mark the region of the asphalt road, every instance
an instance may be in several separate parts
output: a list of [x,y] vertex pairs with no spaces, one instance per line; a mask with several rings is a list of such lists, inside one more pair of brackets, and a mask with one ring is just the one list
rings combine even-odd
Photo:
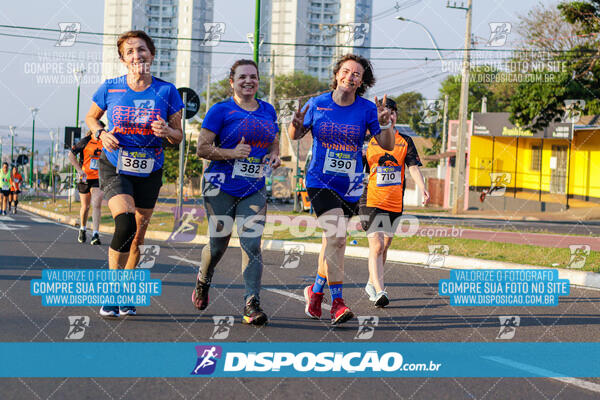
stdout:
[[[196,273],[195,263],[200,259],[201,246],[161,244],[160,254],[152,270],[152,278],[162,280],[162,296],[153,298],[150,307],[138,307],[138,316],[110,320],[99,318],[97,307],[43,307],[39,297],[30,296],[30,279],[40,279],[42,269],[106,268],[109,237],[102,234],[103,246],[76,243],[76,229],[21,213],[14,217],[0,217],[0,296],[0,342],[64,342],[69,328],[68,315],[88,315],[91,321],[83,340],[87,342],[209,342],[214,330],[213,316],[234,316],[234,323],[225,342],[357,342],[358,324],[356,318],[342,327],[332,329],[327,318],[321,321],[306,319],[301,290],[314,278],[317,255],[304,254],[297,268],[282,268],[284,252],[264,252],[262,305],[270,318],[269,326],[258,328],[241,325],[240,318],[243,306],[243,284],[240,265],[241,254],[239,248],[229,248],[218,267],[211,290],[211,303],[205,312],[197,312],[190,300]],[[289,378],[279,379],[237,378],[233,379],[151,378],[12,378],[0,380],[0,399],[67,399],[212,398],[218,396],[229,398],[328,398],[481,399],[598,399],[600,379],[592,378],[570,382],[547,378],[384,378]],[[521,321],[512,340],[522,342],[581,342],[598,340],[600,336],[600,292],[573,288],[568,298],[562,298],[558,307],[451,307],[447,298],[437,296],[437,281],[449,276],[449,271],[395,263],[386,264],[386,282],[392,303],[383,310],[374,309],[362,289],[367,278],[366,260],[346,258],[346,269],[348,276],[344,291],[346,302],[358,316],[379,316],[379,321],[370,342],[496,342],[500,327],[499,316],[520,316]],[[587,390],[585,382],[593,384]]]

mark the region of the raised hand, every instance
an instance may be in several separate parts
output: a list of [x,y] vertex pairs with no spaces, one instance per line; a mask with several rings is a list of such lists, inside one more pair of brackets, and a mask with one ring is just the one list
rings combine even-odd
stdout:
[[382,100],[383,101],[379,101],[377,97],[374,98],[378,113],[378,120],[381,126],[382,125],[386,125],[389,123],[391,114],[390,110],[384,105],[387,103],[387,94],[385,94]]
[[243,159],[248,157],[251,151],[251,146],[247,144],[245,144],[245,139],[243,136],[242,138],[235,148],[233,150],[232,158],[237,159]]
[[295,129],[299,130],[303,129],[303,125],[305,116],[308,110],[308,106],[303,112],[300,102],[299,103],[297,111],[295,111],[294,116],[292,121],[292,125]]
[[156,120],[151,123],[151,128],[155,136],[162,138],[169,136],[169,129],[168,125],[165,120],[162,119],[160,115],[158,115]]

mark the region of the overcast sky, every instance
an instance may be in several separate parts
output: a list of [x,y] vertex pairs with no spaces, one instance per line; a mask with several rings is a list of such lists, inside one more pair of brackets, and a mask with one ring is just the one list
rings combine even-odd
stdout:
[[[82,63],[88,72],[81,87],[80,121],[91,105],[91,97],[100,83],[101,46],[82,42],[101,42],[100,36],[80,35],[73,47],[54,47],[59,33],[0,28],[0,52],[3,61],[0,66],[0,135],[4,144],[4,154],[9,150],[8,125],[16,125],[17,132],[16,144],[31,144],[31,120],[30,107],[40,108],[36,121],[36,148],[47,151],[50,131],[75,124],[76,86],[72,79],[72,69]],[[442,50],[462,48],[464,44],[465,11],[446,8],[446,0],[374,0],[371,46],[392,46],[432,48],[431,43],[423,28],[413,23],[397,21],[394,16],[401,15],[426,25]],[[436,52],[431,50],[373,49],[371,55],[378,83],[371,93],[396,95],[410,90],[419,91],[432,100],[438,96],[439,83],[452,69],[460,66],[460,52],[444,52],[444,57],[448,59],[442,66]],[[20,0],[0,10],[0,25],[7,25],[57,29],[60,22],[80,22],[82,31],[102,32],[104,3],[98,0]],[[474,0],[473,34],[480,48],[485,48],[490,35],[489,23],[512,23],[512,32],[503,48],[511,48],[517,37],[515,30],[519,15],[523,15],[537,4],[538,0]],[[254,29],[254,0],[215,0],[214,22],[225,22],[226,28],[223,40],[246,40],[246,34]],[[242,54],[250,55],[250,45],[221,43],[213,50],[237,54],[213,54],[212,81],[223,79],[231,63]],[[28,35],[34,38],[15,37],[7,35]],[[489,58],[494,53],[484,53]],[[263,16],[264,23],[270,16]],[[52,40],[40,40],[41,36]]]

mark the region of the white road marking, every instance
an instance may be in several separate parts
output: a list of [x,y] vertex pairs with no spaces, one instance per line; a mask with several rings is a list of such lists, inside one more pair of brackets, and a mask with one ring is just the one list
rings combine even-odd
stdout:
[[176,256],[168,256],[173,259],[191,264],[195,266],[199,266],[201,262],[197,261],[188,259]]
[[[287,291],[273,288],[263,287],[263,290],[269,291],[278,294],[289,297],[293,299],[297,300],[303,303],[305,302],[304,296],[300,295]],[[170,258],[188,263],[196,266],[201,265],[199,261],[192,260],[176,256],[169,256]],[[328,305],[323,303],[322,308],[326,310],[330,310],[332,308]]]
[[29,218],[34,222],[43,223],[53,223],[55,222],[41,217],[35,217],[33,216]]
[[0,222],[0,230],[5,230],[9,231],[13,230],[26,229],[30,227],[26,225],[14,224],[7,224],[3,222]]
[[0,216],[0,221],[6,221],[11,222],[9,221],[14,221],[14,218],[13,218],[9,216]]
[[598,393],[600,393],[600,385],[595,383],[572,377],[553,377],[548,375],[560,375],[560,373],[552,371],[526,364],[525,364],[501,357],[487,356],[483,358],[493,361],[518,369],[533,373],[549,379],[555,380],[575,386],[580,388]]

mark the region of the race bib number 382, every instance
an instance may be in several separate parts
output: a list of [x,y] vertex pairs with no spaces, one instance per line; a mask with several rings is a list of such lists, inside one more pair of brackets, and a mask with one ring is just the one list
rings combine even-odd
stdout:
[[252,157],[245,159],[239,159],[235,161],[233,170],[232,177],[241,177],[253,179],[257,179],[262,177],[263,173],[263,165],[260,159]]
[[121,150],[119,157],[119,166],[118,173],[122,172],[126,174],[137,174],[147,176],[152,172],[155,160],[147,151],[133,151]]
[[350,152],[339,151],[328,149],[325,158],[323,169],[323,173],[327,174],[340,175],[346,175],[353,174],[356,169],[356,161],[354,153]]

